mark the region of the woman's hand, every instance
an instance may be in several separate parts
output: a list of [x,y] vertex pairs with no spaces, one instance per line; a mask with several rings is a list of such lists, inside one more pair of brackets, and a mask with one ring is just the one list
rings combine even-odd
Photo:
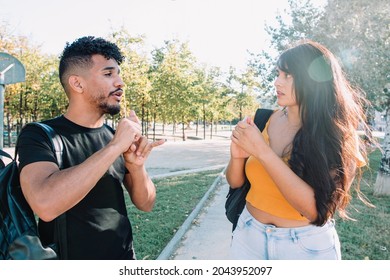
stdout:
[[233,158],[233,152],[235,153],[234,155],[241,156],[245,155],[247,157],[251,155],[257,156],[260,148],[267,146],[263,137],[263,136],[258,128],[255,124],[252,118],[248,117],[238,123],[235,128],[232,134],[232,143],[231,147],[232,153]]
[[232,134],[231,139],[232,139],[230,147],[231,158],[236,159],[240,158],[243,159],[247,158],[251,155],[244,150],[236,143],[233,140],[233,136]]

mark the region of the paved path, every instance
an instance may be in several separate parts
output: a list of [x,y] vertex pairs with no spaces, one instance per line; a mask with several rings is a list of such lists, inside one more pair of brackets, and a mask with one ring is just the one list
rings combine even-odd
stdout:
[[214,193],[206,205],[202,209],[197,217],[193,221],[191,226],[180,241],[178,242],[169,259],[176,260],[190,260],[194,259],[203,260],[225,260],[229,259],[229,250],[231,238],[231,232],[232,226],[230,222],[226,219],[224,211],[224,204],[226,199],[226,195],[228,191],[228,186],[224,179],[222,183],[216,188]]
[[168,141],[162,145],[153,149],[146,163],[146,168],[150,176],[153,176],[159,174],[163,174],[185,170],[203,168],[210,168],[210,167],[226,165],[229,159],[230,153],[229,146],[230,148],[230,140],[225,139],[219,140],[196,140],[176,142]]

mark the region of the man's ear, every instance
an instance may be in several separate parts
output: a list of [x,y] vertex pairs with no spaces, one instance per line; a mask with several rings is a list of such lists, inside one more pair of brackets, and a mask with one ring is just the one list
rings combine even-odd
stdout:
[[74,75],[70,75],[68,81],[69,87],[74,91],[79,93],[83,93],[83,91],[82,80],[80,76]]

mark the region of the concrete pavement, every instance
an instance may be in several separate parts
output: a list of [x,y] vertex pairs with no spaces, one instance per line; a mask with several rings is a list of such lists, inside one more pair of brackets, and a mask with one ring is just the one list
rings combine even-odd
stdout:
[[177,244],[177,246],[169,258],[172,260],[225,260],[229,259],[229,251],[231,236],[232,225],[225,216],[224,205],[229,186],[227,185],[225,180],[223,179],[221,184],[215,189],[208,202],[193,221],[190,228],[186,232],[185,234]]

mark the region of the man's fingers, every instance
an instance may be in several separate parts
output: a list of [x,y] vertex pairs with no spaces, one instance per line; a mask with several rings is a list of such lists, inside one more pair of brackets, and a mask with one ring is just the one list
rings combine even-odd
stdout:
[[[165,143],[166,141],[165,139],[161,139],[147,144],[144,148],[141,155],[140,155],[141,157],[145,157],[150,153],[152,149]],[[137,152],[137,156],[140,156],[138,154]]]
[[162,139],[155,141],[151,143],[152,148],[159,146],[165,143],[166,141],[166,139]]
[[129,151],[135,152],[137,150],[137,146],[133,143],[134,144],[131,144],[129,149],[131,150]]
[[[163,139],[159,140],[149,143],[147,138],[143,136],[136,142],[138,143],[133,143],[130,150],[137,153],[135,154],[139,157],[145,157],[153,148],[161,145],[166,142],[166,139]],[[132,148],[135,147],[136,147],[136,149]]]
[[148,139],[146,137],[142,136],[141,137],[138,142],[138,147],[136,152],[137,156],[143,156],[141,155],[145,152],[144,151],[147,147],[148,143]]
[[134,110],[131,110],[128,118],[129,119],[134,122],[138,124],[140,124],[139,118],[137,116]]

